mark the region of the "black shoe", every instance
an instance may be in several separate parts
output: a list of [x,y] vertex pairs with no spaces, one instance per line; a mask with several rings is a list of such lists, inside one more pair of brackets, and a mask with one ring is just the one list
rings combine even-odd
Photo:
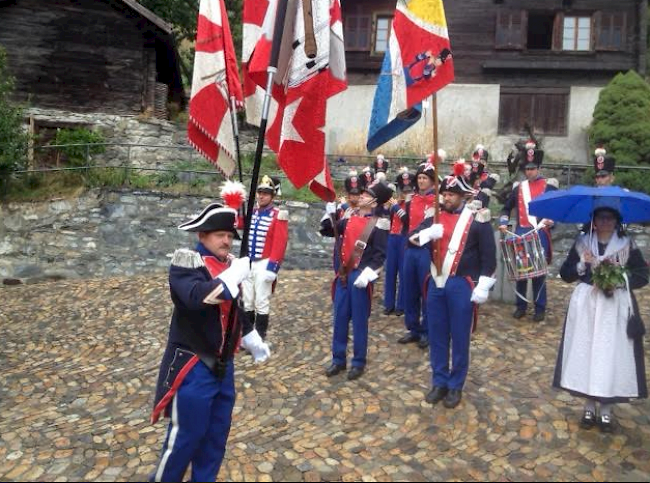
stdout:
[[612,433],[614,429],[614,425],[612,416],[610,415],[601,415],[599,419],[598,424],[602,433]]
[[513,318],[518,319],[520,319],[526,316],[526,312],[527,313],[525,309],[521,309],[517,308],[513,314]]
[[536,322],[540,322],[544,321],[545,317],[545,312],[538,312],[534,314],[533,321]]
[[448,393],[448,389],[440,387],[434,386],[430,392],[426,395],[425,401],[430,404],[434,405],[443,400]]
[[398,340],[399,345],[400,344],[404,344],[415,343],[420,341],[420,337],[419,336],[409,333],[404,336]]
[[404,311],[399,309],[397,309],[396,311],[395,309],[394,315],[399,317],[404,315]]
[[427,338],[423,337],[422,336],[417,344],[419,348],[424,350],[428,349],[429,345],[429,342]]
[[360,378],[364,371],[364,367],[352,367],[347,376],[348,380],[355,380],[359,378]]
[[458,389],[451,389],[443,400],[443,404],[445,408],[451,409],[457,407],[461,401],[462,397],[462,390]]
[[326,373],[325,373],[327,377],[332,377],[346,370],[346,365],[342,365],[336,364],[333,363],[326,371]]
[[593,412],[589,410],[585,410],[583,414],[583,416],[580,422],[580,427],[587,430],[592,429],[596,424],[596,416]]
[[392,309],[386,308],[383,313],[386,317],[387,316],[393,313],[394,311],[394,309]]

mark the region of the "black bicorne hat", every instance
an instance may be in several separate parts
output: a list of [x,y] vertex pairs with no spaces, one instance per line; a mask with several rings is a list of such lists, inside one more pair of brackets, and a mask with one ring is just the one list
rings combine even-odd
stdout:
[[544,151],[536,148],[526,148],[521,152],[520,169],[522,170],[533,167],[540,168],[542,164],[544,156]]
[[436,170],[434,165],[428,160],[425,160],[425,162],[421,163],[418,168],[416,175],[416,177],[423,174],[429,177],[433,181],[435,181]]
[[474,189],[467,183],[463,176],[450,175],[444,178],[441,185],[439,190],[441,194],[445,192],[450,192],[465,195],[471,195],[475,193]]
[[375,182],[365,187],[363,191],[369,193],[376,201],[378,205],[383,205],[391,199],[393,195],[393,190],[384,183],[379,181],[375,181]]
[[237,215],[237,211],[229,207],[225,207],[219,203],[213,203],[208,206],[198,215],[192,219],[182,224],[177,227],[181,230],[189,232],[202,232],[225,231],[233,233],[235,239],[239,240],[240,237],[236,229]]

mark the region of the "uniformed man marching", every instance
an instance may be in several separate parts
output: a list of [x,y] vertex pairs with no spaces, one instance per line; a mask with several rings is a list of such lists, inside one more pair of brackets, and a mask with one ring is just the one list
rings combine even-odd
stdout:
[[427,294],[427,320],[430,339],[430,363],[433,375],[433,388],[426,397],[427,403],[436,404],[442,400],[445,407],[454,408],[460,403],[463,389],[469,368],[469,357],[471,333],[474,322],[475,306],[486,302],[491,288],[496,281],[493,277],[496,269],[496,246],[490,222],[491,218],[489,210],[483,209],[477,211],[465,200],[473,195],[473,190],[461,176],[452,175],[445,178],[440,188],[441,195],[444,201],[438,224],[433,224],[432,218],[425,221],[411,237],[412,242],[427,249],[435,262],[435,246],[432,241],[439,240],[439,248],[442,255],[441,272],[437,271],[435,263],[430,264],[432,278],[428,281]]
[[382,183],[377,182],[364,188],[361,196],[358,215],[343,219],[338,224],[338,232],[342,235],[341,262],[338,275],[334,282],[332,362],[326,373],[327,377],[332,377],[347,369],[347,347],[350,319],[353,327],[353,351],[352,366],[347,376],[349,380],[357,379],[363,374],[367,360],[368,332],[368,321],[371,310],[371,297],[373,284],[379,277],[379,272],[383,266],[385,258],[388,234],[390,223],[388,219],[373,216],[377,206],[386,203],[392,196],[392,190]]
[[[233,359],[241,334],[240,314],[238,310],[229,318],[231,306],[239,296],[241,283],[250,274],[250,262],[248,257],[237,259],[230,255],[233,239],[239,237],[235,228],[237,211],[215,203],[205,208],[198,216],[180,226],[181,230],[198,233],[198,244],[195,250],[180,249],[174,253],[169,275],[171,296],[174,307],[167,344],[160,368],[152,419],[153,424],[163,415],[171,418],[160,461],[151,481],[182,481],[188,465],[192,466],[191,481],[215,481],[224,456],[235,399],[234,368]],[[271,353],[255,330],[245,334],[241,344],[250,350],[257,362],[264,362]]]

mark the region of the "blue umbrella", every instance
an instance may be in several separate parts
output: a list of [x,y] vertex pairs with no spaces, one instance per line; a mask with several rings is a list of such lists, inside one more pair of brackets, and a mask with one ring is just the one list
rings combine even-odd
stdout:
[[623,224],[650,222],[650,196],[642,193],[629,191],[617,186],[597,188],[599,187],[575,186],[567,190],[558,190],[545,193],[531,201],[529,205],[530,213],[538,218],[546,218],[556,222],[571,223],[586,223],[590,221],[594,210],[601,208],[610,208],[617,211],[621,214]]

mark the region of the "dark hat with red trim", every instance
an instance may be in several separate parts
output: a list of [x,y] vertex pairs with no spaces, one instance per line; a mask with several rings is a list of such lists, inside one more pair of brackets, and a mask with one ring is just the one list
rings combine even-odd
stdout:
[[375,180],[375,176],[371,168],[369,167],[364,167],[363,169],[360,177],[361,181],[363,187],[368,186]]
[[616,166],[616,161],[614,157],[607,154],[605,148],[600,147],[595,150],[594,161],[594,169],[597,176],[604,176],[608,175],[613,174]]
[[385,173],[389,170],[390,162],[386,160],[383,154],[379,154],[376,159],[373,165],[375,173],[383,172]]
[[189,232],[202,232],[225,231],[233,233],[235,239],[239,240],[240,238],[236,229],[237,215],[237,211],[229,207],[225,207],[219,203],[213,203],[208,206],[198,215],[192,219],[182,224],[178,228],[181,230]]
[[441,194],[445,192],[450,192],[465,195],[475,194],[475,190],[468,184],[463,175],[465,164],[464,162],[457,162],[454,166],[454,173],[444,178],[440,186],[439,190]]
[[263,192],[270,193],[274,196],[278,196],[281,195],[281,181],[279,178],[265,175],[258,186],[256,192]]
[[520,170],[523,170],[527,168],[540,168],[542,164],[544,156],[544,151],[537,148],[536,141],[530,140],[526,142],[521,158],[520,163]]
[[346,178],[344,183],[346,192],[352,195],[357,195],[361,194],[362,188],[362,181],[357,172],[353,170],[349,173],[347,178]]
[[403,192],[407,193],[415,191],[417,179],[415,174],[409,171],[407,167],[400,168],[400,172],[396,179],[396,183],[399,190]]

